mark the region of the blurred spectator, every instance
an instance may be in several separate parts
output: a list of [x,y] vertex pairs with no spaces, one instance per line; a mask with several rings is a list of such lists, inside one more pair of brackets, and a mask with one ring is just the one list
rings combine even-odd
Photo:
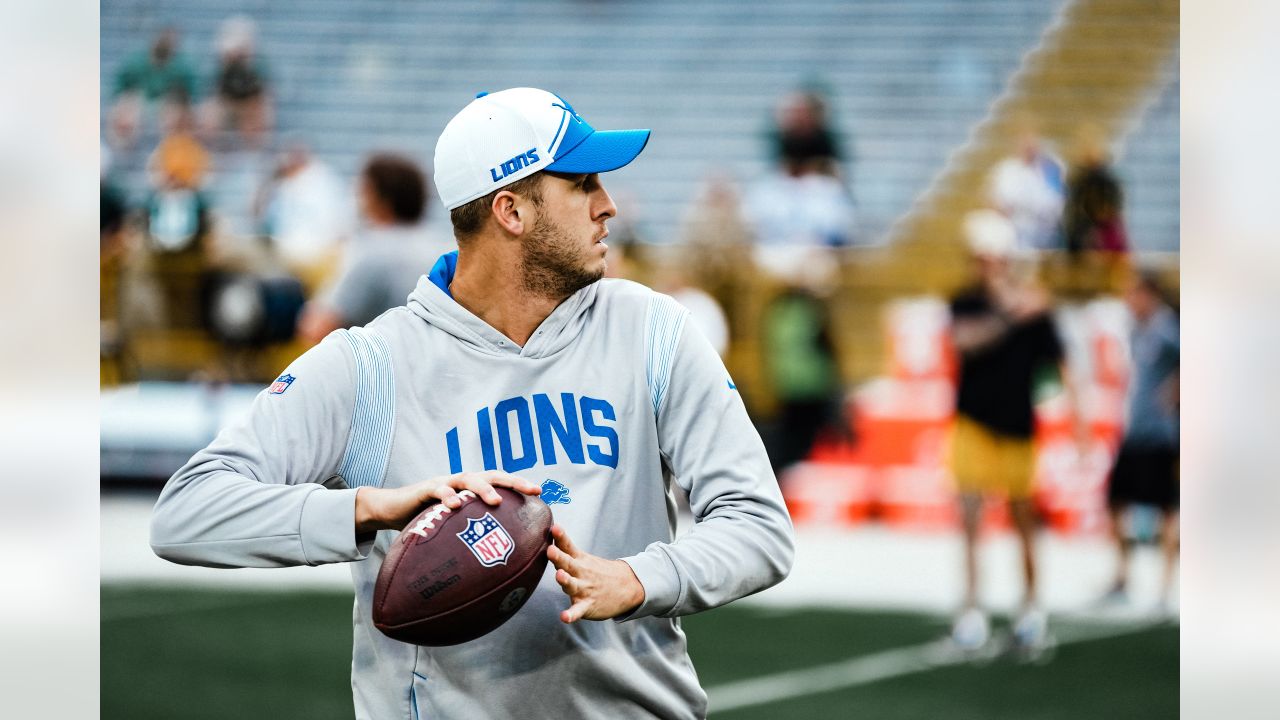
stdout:
[[1178,512],[1180,495],[1178,474],[1179,434],[1179,378],[1180,356],[1179,323],[1175,312],[1165,300],[1159,282],[1153,274],[1139,274],[1132,281],[1124,297],[1134,319],[1130,347],[1132,362],[1127,401],[1127,416],[1122,444],[1110,476],[1108,498],[1118,558],[1115,581],[1108,595],[1109,599],[1124,600],[1127,583],[1130,543],[1124,525],[1125,513],[1138,503],[1159,508],[1163,516],[1160,535],[1165,560],[1161,598],[1168,603],[1179,545]]
[[309,285],[314,285],[329,269],[338,251],[339,243],[350,235],[353,223],[351,198],[345,184],[331,167],[311,154],[307,146],[300,142],[291,142],[279,156],[271,179],[259,190],[255,209],[261,230],[272,239],[272,244],[283,261]]
[[841,383],[830,318],[823,297],[831,287],[834,270],[817,262],[810,272],[795,275],[782,294],[769,303],[764,312],[762,328],[762,341],[766,371],[780,406],[774,431],[770,434],[769,453],[775,474],[807,457],[820,433],[840,417]]
[[112,178],[112,153],[103,142],[100,159],[100,283],[99,287],[100,331],[100,379],[103,384],[116,384],[137,376],[137,368],[128,351],[131,332],[141,328],[161,326],[166,319],[164,295],[153,270],[150,254],[139,242],[138,228],[127,197]]
[[153,189],[146,204],[146,226],[151,248],[165,254],[173,255],[190,251],[203,254],[203,241],[209,230],[210,218],[206,199],[201,190],[210,162],[208,153],[191,131],[191,116],[189,111],[181,114],[170,133],[159,143],[148,162],[148,169]]
[[728,284],[731,277],[741,271],[747,250],[753,238],[752,231],[743,217],[738,189],[730,176],[722,172],[713,172],[706,177],[684,215],[682,237],[685,247],[683,253],[688,261],[687,265],[699,273],[698,284]]
[[209,162],[209,155],[191,131],[191,113],[183,112],[171,133],[160,142],[147,163],[152,187],[145,206],[145,219],[147,264],[163,299],[161,310],[168,327],[193,328],[203,325],[202,287],[208,256],[211,249],[212,218],[207,199],[202,189]]
[[681,256],[689,281],[706,290],[726,312],[731,328],[747,314],[739,308],[750,301],[748,297],[752,259],[750,252],[752,233],[742,215],[737,187],[726,173],[716,172],[707,176],[693,201],[686,210],[683,222]]
[[807,89],[786,95],[780,102],[775,113],[776,126],[771,134],[776,160],[792,175],[796,176],[814,173],[836,176],[840,174],[840,162],[842,158],[837,138],[828,125],[826,101],[817,90]]
[[425,174],[413,161],[396,155],[380,154],[369,158],[362,171],[356,188],[364,227],[345,248],[337,278],[306,305],[298,321],[298,332],[301,339],[314,345],[335,329],[366,324],[387,310],[404,304],[421,276],[428,272],[440,255],[457,249],[454,241],[435,238],[424,228],[423,222],[428,196],[428,185]]
[[1047,637],[1047,619],[1037,603],[1037,578],[1034,539],[1036,520],[1032,502],[1033,452],[1033,393],[1041,372],[1058,365],[1064,385],[1071,387],[1064,363],[1064,351],[1049,313],[1049,296],[1011,262],[1017,242],[1014,225],[996,211],[980,210],[966,216],[965,229],[975,268],[975,282],[951,300],[952,339],[959,356],[955,428],[952,443],[952,467],[960,496],[965,546],[965,594],[963,608],[952,629],[952,639],[962,650],[973,651],[985,645],[990,636],[989,623],[978,602],[977,544],[984,501],[990,495],[1006,497],[1021,546],[1025,591],[1024,601],[1013,631],[1019,648],[1033,653],[1043,647]]
[[109,176],[111,159],[110,152],[105,143],[101,146],[100,165],[100,355],[101,383],[108,384],[119,382],[123,373],[120,366],[121,340],[118,321],[120,313],[119,305],[121,268],[125,245],[124,235],[127,207],[124,193],[112,183]]
[[853,241],[854,210],[849,192],[839,178],[839,158],[834,135],[827,125],[824,101],[815,92],[803,92],[785,96],[778,107],[777,120],[778,127],[773,136],[778,160],[777,168],[753,186],[747,196],[745,210],[758,246],[757,262],[766,267],[779,259],[794,256],[796,248],[844,246]]
[[840,181],[830,176],[815,174],[792,176],[784,174],[771,174],[757,182],[748,194],[745,210],[759,247],[789,251],[812,247],[838,247],[850,244],[853,239],[854,212],[850,197]]
[[169,27],[160,32],[147,50],[141,51],[125,59],[116,75],[114,91],[114,104],[110,111],[109,137],[113,144],[123,147],[131,146],[148,117],[157,116],[161,132],[168,132],[176,115],[185,111],[196,99],[196,75],[190,62],[179,50],[179,35],[175,28]]
[[261,147],[273,123],[273,110],[269,89],[269,80],[265,65],[256,50],[256,29],[252,20],[243,16],[234,16],[223,22],[218,39],[219,64],[212,83],[211,93],[203,109],[205,130],[213,135],[229,127],[237,130],[246,148],[256,149]]
[[1064,219],[1067,249],[1074,255],[1084,251],[1098,251],[1120,253],[1128,251],[1128,239],[1123,217],[1123,193],[1120,183],[1109,167],[1109,156],[1101,129],[1092,124],[1081,129],[1077,142],[1074,164],[1068,180],[1067,204]]
[[689,311],[692,320],[719,355],[724,356],[729,346],[729,329],[724,311],[714,297],[693,283],[687,258],[682,257],[676,262],[668,261],[663,264],[659,282],[655,283],[655,289],[672,297]]
[[119,237],[123,230],[128,210],[124,191],[110,177],[111,161],[111,153],[106,143],[102,143],[100,150],[100,247],[105,253],[107,247],[117,245]]
[[993,206],[1007,216],[1015,227],[1019,250],[1043,250],[1059,248],[1065,188],[1061,161],[1043,148],[1036,122],[1032,118],[1023,116],[1015,123],[1015,152],[995,165],[989,176],[988,196]]

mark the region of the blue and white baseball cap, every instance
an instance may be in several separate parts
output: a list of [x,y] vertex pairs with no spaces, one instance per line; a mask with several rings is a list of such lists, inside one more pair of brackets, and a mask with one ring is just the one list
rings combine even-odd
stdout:
[[542,170],[577,174],[606,172],[625,166],[643,150],[650,136],[649,129],[597,131],[577,114],[569,103],[555,94],[535,88],[515,88],[492,93],[482,93],[448,122],[437,143],[434,160],[435,185],[446,208],[451,210]]

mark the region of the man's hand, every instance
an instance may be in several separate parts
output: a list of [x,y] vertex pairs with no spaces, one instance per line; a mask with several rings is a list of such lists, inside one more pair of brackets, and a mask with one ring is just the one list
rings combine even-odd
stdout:
[[1010,323],[998,315],[992,313],[978,317],[961,317],[953,319],[951,331],[953,343],[957,351],[963,354],[973,353],[984,349],[1004,337],[1011,327]]
[[1048,313],[1051,308],[1052,297],[1042,288],[1035,285],[1021,287],[1017,294],[1013,306],[1008,310],[1015,322],[1021,323]]
[[547,549],[548,558],[557,569],[555,575],[557,581],[571,601],[571,606],[559,615],[563,623],[572,623],[580,619],[599,620],[610,619],[627,613],[640,606],[645,597],[644,588],[628,564],[621,560],[609,560],[583,552],[574,545],[560,525],[553,525],[551,529],[553,544]]
[[384,488],[362,487],[357,491],[355,505],[355,528],[357,533],[386,529],[399,530],[409,523],[426,505],[438,501],[450,508],[458,508],[462,503],[456,492],[468,489],[489,505],[499,505],[502,499],[493,487],[506,487],[528,495],[538,495],[541,491],[540,487],[517,476],[498,471],[477,472],[436,477],[400,488]]

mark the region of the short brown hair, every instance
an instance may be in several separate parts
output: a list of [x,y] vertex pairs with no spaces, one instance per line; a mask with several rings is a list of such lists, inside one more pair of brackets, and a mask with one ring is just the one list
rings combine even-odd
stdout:
[[507,191],[523,196],[536,206],[541,205],[542,197],[540,188],[542,173],[538,172],[504,186],[480,198],[473,200],[450,211],[450,218],[457,241],[461,243],[478,233],[488,215],[493,202],[498,192]]
[[421,220],[425,210],[427,194],[427,181],[423,172],[415,162],[402,156],[386,153],[379,153],[370,157],[362,170],[362,175],[374,196],[384,204],[398,223],[413,224]]

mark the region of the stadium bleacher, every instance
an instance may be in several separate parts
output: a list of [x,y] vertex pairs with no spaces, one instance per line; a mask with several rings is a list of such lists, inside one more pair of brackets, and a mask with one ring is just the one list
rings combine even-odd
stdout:
[[1117,171],[1125,185],[1127,205],[1127,219],[1137,246],[1145,250],[1177,252],[1180,248],[1179,178],[1180,165],[1180,84],[1177,74],[1177,56],[1172,59],[1169,81],[1143,115],[1117,159]]
[[[206,78],[213,72],[216,31],[223,19],[242,12],[255,20],[277,100],[277,133],[303,138],[339,171],[351,176],[365,153],[374,148],[400,148],[429,161],[437,132],[460,105],[478,90],[531,84],[564,93],[597,127],[651,126],[656,133],[644,161],[617,173],[612,186],[640,200],[643,238],[656,244],[678,240],[679,220],[704,175],[722,167],[745,183],[764,172],[769,161],[765,137],[778,96],[809,80],[829,88],[832,116],[848,151],[846,166],[858,207],[861,242],[876,242],[913,201],[987,108],[1058,11],[1060,4],[1021,0],[914,0],[850,2],[818,0],[782,4],[759,0],[502,3],[497,1],[354,4],[325,0],[319,2],[242,0],[220,3],[105,0],[101,24],[102,105],[109,108],[114,71],[127,54],[144,46],[155,31],[172,21],[183,33],[182,46]],[[1141,249],[1177,249],[1178,109],[1176,81],[1149,106],[1119,167],[1129,186],[1132,235]],[[210,187],[215,203],[233,232],[248,233],[247,213],[253,189],[266,168],[260,157],[221,155]],[[116,171],[133,194],[145,190],[145,151],[118,156]]]

